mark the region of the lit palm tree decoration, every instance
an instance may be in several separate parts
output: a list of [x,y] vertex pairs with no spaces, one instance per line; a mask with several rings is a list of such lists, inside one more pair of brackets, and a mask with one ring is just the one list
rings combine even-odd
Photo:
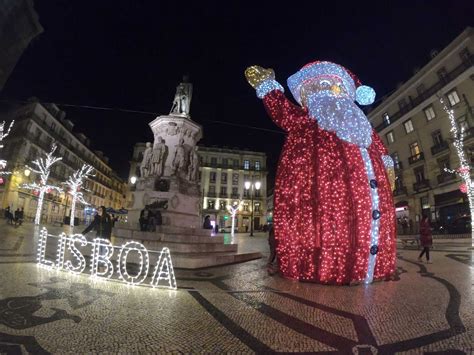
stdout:
[[236,215],[243,201],[241,200],[237,201],[239,202],[235,201],[233,205],[227,205],[227,208],[230,213],[232,218],[232,222],[231,233],[232,237],[234,236],[235,220]]
[[93,171],[94,169],[91,165],[85,164],[79,170],[75,171],[73,175],[69,177],[67,181],[64,184],[68,186],[70,190],[69,192],[72,196],[70,226],[74,228],[75,210],[77,201],[85,205],[89,205],[84,199],[83,192],[82,192],[84,180],[90,176],[94,176]]
[[457,123],[454,116],[454,111],[447,106],[442,96],[440,94],[439,98],[444,110],[448,115],[451,126],[451,132],[454,140],[453,142],[459,161],[460,166],[456,170],[446,169],[445,167],[445,171],[459,175],[464,181],[460,188],[462,192],[467,194],[469,203],[471,219],[471,232],[473,247],[474,245],[474,223],[472,223],[474,220],[474,183],[471,179],[471,168],[466,158],[464,150],[464,126],[458,131]]
[[[14,124],[14,121],[11,122],[8,129],[7,129],[5,133],[5,121],[3,121],[0,125],[0,148],[1,150],[4,146],[2,142],[9,135],[12,128]],[[2,170],[6,168],[7,162],[6,160],[0,159],[0,170],[0,175],[7,175],[12,173],[10,172],[5,172],[1,171]]]
[[27,184],[22,185],[22,187],[28,189],[33,190],[39,192],[38,203],[35,219],[35,226],[40,224],[42,208],[45,193],[50,190],[55,190],[59,192],[63,192],[61,188],[53,185],[48,185],[48,180],[50,173],[51,167],[57,162],[63,159],[60,157],[56,157],[53,155],[57,148],[56,144],[53,144],[52,148],[50,152],[46,154],[46,159],[40,158],[32,162],[37,168],[32,168],[27,165],[28,169],[35,173],[40,175],[40,184],[35,182]]

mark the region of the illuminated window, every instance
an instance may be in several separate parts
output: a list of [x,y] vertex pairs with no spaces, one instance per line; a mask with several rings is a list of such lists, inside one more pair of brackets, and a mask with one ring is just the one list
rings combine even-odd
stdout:
[[214,209],[215,205],[215,200],[208,200],[208,209]]
[[254,204],[254,210],[255,212],[259,212],[260,210],[260,204],[261,203],[257,202]]
[[385,126],[386,126],[390,125],[391,121],[390,120],[390,115],[389,117],[388,113],[384,113],[383,116],[383,122]]
[[421,150],[417,142],[413,142],[415,143],[410,144],[410,148],[411,156],[414,157],[418,156],[421,152]]
[[395,140],[394,136],[393,131],[391,131],[386,134],[386,138],[388,143],[389,144],[393,143]]
[[234,173],[233,175],[232,173],[232,184],[234,185],[238,185],[239,183],[239,175],[238,173]]
[[260,169],[260,161],[255,161],[255,170],[259,171]]
[[460,102],[460,99],[456,90],[453,90],[447,94],[448,99],[451,106],[453,106]]
[[226,202],[225,200],[221,200],[220,203],[220,210],[226,210]]
[[250,161],[248,160],[244,160],[244,168],[245,170],[249,170],[250,166]]
[[414,131],[414,129],[411,119],[408,120],[403,123],[407,134],[413,131]]
[[424,109],[424,113],[426,117],[427,120],[429,121],[436,117],[435,112],[432,105],[431,107],[431,105]]
[[248,203],[244,203],[243,206],[243,211],[249,212],[247,211],[249,211],[249,207]]

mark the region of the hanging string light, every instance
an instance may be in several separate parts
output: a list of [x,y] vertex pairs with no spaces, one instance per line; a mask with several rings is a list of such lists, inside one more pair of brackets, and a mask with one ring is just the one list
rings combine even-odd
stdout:
[[232,223],[231,236],[234,237],[235,219],[237,213],[241,206],[243,202],[244,201],[240,200],[235,202],[234,201],[234,205],[227,205],[227,208],[230,213],[231,213]]
[[71,211],[70,226],[74,228],[75,211],[76,203],[79,202],[85,205],[89,205],[85,200],[82,192],[84,180],[90,176],[94,176],[93,171],[94,169],[91,165],[85,164],[79,170],[75,171],[73,175],[69,177],[67,181],[64,184],[68,186],[70,190],[69,192],[72,197]]
[[[459,131],[454,114],[454,110],[449,108],[445,102],[443,97],[439,94],[439,100],[444,110],[447,114],[451,125],[450,131],[454,139],[453,144],[456,150],[460,166],[455,170],[445,168],[444,170],[450,173],[456,174],[460,176],[464,182],[462,188],[467,193],[470,210],[471,221],[473,221],[474,213],[474,185],[471,178],[471,168],[467,161],[464,149],[464,126]],[[474,247],[474,223],[471,223],[471,233],[472,243]]]
[[38,198],[38,202],[35,219],[35,225],[39,225],[41,220],[41,215],[44,198],[45,193],[54,190],[58,192],[62,192],[61,188],[57,186],[48,184],[49,175],[50,175],[51,168],[54,164],[62,159],[61,157],[57,157],[53,155],[57,148],[56,144],[53,144],[51,151],[48,153],[46,153],[46,159],[40,158],[32,162],[37,168],[26,167],[33,172],[40,175],[40,184],[35,182],[21,185],[22,188],[29,189],[34,191],[38,191],[39,195]]

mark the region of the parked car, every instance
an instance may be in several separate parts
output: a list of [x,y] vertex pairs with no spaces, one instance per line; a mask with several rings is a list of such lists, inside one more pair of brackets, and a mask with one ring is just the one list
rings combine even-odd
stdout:
[[471,231],[471,220],[470,216],[463,216],[455,219],[450,223],[444,226],[441,226],[440,229],[441,230],[446,234],[459,234],[470,233]]
[[[219,232],[224,233],[231,233],[232,228],[231,226],[227,226],[227,227],[220,228],[219,231]],[[237,228],[234,227],[234,233],[237,233],[238,232]]]

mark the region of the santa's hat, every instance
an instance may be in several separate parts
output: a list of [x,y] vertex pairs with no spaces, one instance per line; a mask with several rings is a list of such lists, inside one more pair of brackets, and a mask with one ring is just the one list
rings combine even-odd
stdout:
[[340,65],[326,61],[316,61],[306,65],[296,73],[288,78],[287,83],[295,99],[301,104],[301,98],[300,94],[302,85],[308,81],[313,80],[322,75],[331,75],[340,78],[348,95],[354,100],[363,105],[368,105],[374,102],[375,96],[375,92],[370,86],[361,85],[360,81],[351,71]]

